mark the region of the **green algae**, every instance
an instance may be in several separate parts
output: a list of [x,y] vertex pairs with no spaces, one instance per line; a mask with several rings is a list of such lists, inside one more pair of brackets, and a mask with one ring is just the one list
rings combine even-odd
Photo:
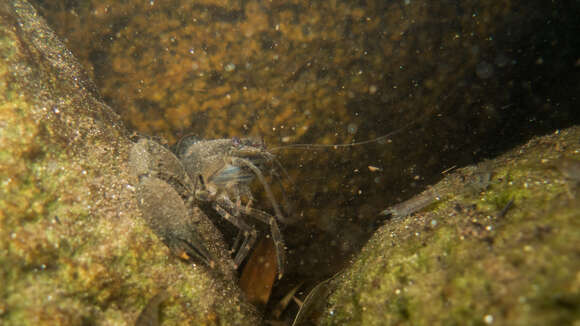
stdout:
[[29,325],[132,324],[153,294],[162,290],[167,291],[168,297],[162,310],[162,320],[168,324],[254,324],[258,317],[250,305],[244,302],[231,276],[217,279],[202,268],[185,264],[170,255],[168,251],[143,223],[133,195],[133,183],[126,164],[130,143],[125,130],[117,115],[101,101],[100,97],[74,58],[31,7],[25,1],[13,1],[0,4],[0,199],[0,323],[4,325]]
[[[570,198],[567,188],[569,183],[559,171],[550,167],[566,156],[579,157],[580,128],[574,127],[555,134],[533,139],[528,143],[478,167],[469,167],[456,171],[432,187],[439,190],[448,189],[443,203],[434,209],[420,212],[406,219],[389,222],[374,235],[351,267],[338,277],[334,285],[336,289],[330,297],[320,322],[323,325],[389,325],[396,324],[431,325],[479,325],[492,324],[542,325],[571,324],[579,320],[580,293],[578,251],[580,205],[577,198]],[[478,169],[490,171],[492,176],[485,190],[474,192],[465,181]],[[498,213],[513,199],[513,206],[502,215]]]
[[[128,1],[53,1],[34,1],[42,13],[93,76],[106,101],[116,108],[128,126],[148,135],[161,135],[171,143],[190,133],[206,139],[253,135],[262,136],[270,148],[293,143],[333,144],[371,139],[415,122],[387,142],[345,149],[307,152],[275,151],[299,190],[288,191],[303,228],[287,236],[290,260],[311,262],[300,273],[303,278],[323,278],[337,271],[336,260],[344,261],[367,240],[378,209],[408,197],[440,179],[439,172],[450,167],[467,165],[506,149],[530,137],[528,121],[537,119],[533,126],[551,128],[574,123],[577,55],[575,37],[577,3],[513,0],[496,3],[471,0],[427,6],[423,1],[289,1],[285,2],[216,0]],[[267,198],[257,191],[255,203],[268,212]],[[310,233],[323,234],[316,239],[319,255],[313,255]],[[368,172],[368,165],[381,168],[381,172]],[[480,67],[490,68],[483,77]]]
[[[494,51],[503,51],[527,70],[536,59],[517,53],[539,53],[535,44],[511,47],[499,41],[503,32],[509,32],[508,44],[529,34],[535,4],[514,1],[486,6],[474,1],[426,9],[421,2],[411,1],[405,8],[396,2],[384,10],[372,2],[367,9],[352,3],[320,3],[307,8],[298,3],[280,8],[274,3],[258,6],[256,0],[245,3],[207,0],[200,6],[178,1],[168,2],[101,2],[57,11],[52,20],[66,22],[57,27],[96,78],[105,96],[131,125],[146,133],[164,134],[170,141],[191,130],[207,138],[265,132],[271,143],[302,139],[306,142],[334,143],[354,138],[344,131],[351,121],[359,125],[357,139],[373,137],[398,125],[397,112],[407,111],[410,116],[431,116],[437,108],[449,106],[458,112],[456,119],[425,129],[420,140],[400,139],[399,150],[371,150],[361,155],[342,152],[318,155],[323,162],[338,161],[331,166],[312,167],[308,158],[285,155],[284,160],[308,167],[290,171],[294,178],[300,171],[316,182],[300,182],[305,225],[345,237],[367,222],[349,223],[339,216],[358,218],[361,201],[373,208],[370,216],[398,195],[402,183],[444,166],[436,148],[462,148],[452,139],[466,136],[455,131],[465,127],[482,139],[500,129],[505,103],[521,102],[518,94],[531,103],[524,111],[545,102],[553,86],[560,92],[561,84],[531,86],[530,80],[543,80],[510,66],[493,79],[472,80],[478,61],[493,59]],[[518,213],[523,205],[543,214],[554,213],[545,207],[559,200],[569,204],[569,195],[563,195],[567,185],[556,172],[531,159],[511,169],[495,170],[488,189],[470,185],[462,192],[452,190],[454,185],[463,190],[465,184],[453,179],[443,181],[442,199],[423,211],[433,217],[397,222],[375,236],[374,244],[385,239],[380,256],[372,256],[354,267],[365,271],[350,279],[356,294],[339,303],[329,323],[345,321],[379,323],[380,312],[394,312],[382,322],[414,321],[425,324],[482,324],[491,315],[497,323],[512,319],[529,324],[541,321],[556,323],[573,320],[566,307],[577,307],[577,295],[559,291],[570,282],[571,268],[563,267],[553,281],[531,269],[531,277],[520,277],[531,263],[525,258],[538,250],[569,253],[574,228],[563,230],[539,224],[540,217]],[[96,225],[84,183],[68,179],[54,184],[55,188],[70,188],[65,200],[74,207],[63,206],[49,196],[35,204],[12,197],[10,205],[25,205],[32,222],[38,217],[33,212],[53,208],[59,221],[89,229],[59,244],[69,256],[89,263],[80,266],[64,261],[69,294],[89,286],[88,297],[60,298],[50,314],[72,323],[108,320],[130,321],[159,287],[175,283],[180,290],[201,279],[182,280],[177,275],[190,272],[165,256],[164,249],[138,220],[129,225],[109,221]],[[205,310],[190,307],[196,295],[173,290],[186,300],[167,299],[163,311],[166,321],[202,319],[208,323],[225,322],[220,313],[239,306],[236,301]],[[80,161],[61,147],[55,149],[56,164],[109,184],[102,171],[121,173],[122,168],[99,161],[102,155],[114,154],[124,160],[124,149],[89,153],[96,166]],[[99,246],[98,238],[122,229],[132,229],[128,240],[113,246],[116,257],[103,260],[82,252]],[[390,166],[377,185],[360,173],[343,172],[365,169],[364,159]],[[381,47],[364,53],[368,35],[382,35]],[[542,178],[528,182],[526,174],[541,170],[557,182],[545,184]],[[27,199],[44,195],[32,186],[39,180],[26,176]],[[564,114],[565,101],[541,106],[543,111]],[[123,267],[132,275],[143,275],[138,280],[103,268],[110,265]],[[545,271],[554,272],[555,266],[574,266],[566,259],[558,256]],[[38,256],[30,256],[44,262],[54,259],[41,243]],[[467,124],[469,112],[484,112],[482,121]],[[468,149],[448,161],[456,163],[473,157]],[[495,217],[512,199],[515,203],[503,220]],[[108,214],[126,217],[132,214],[108,205]],[[482,254],[490,247],[503,253],[496,260]],[[42,158],[43,146],[29,149],[29,156]],[[129,197],[104,197],[99,200],[128,203]],[[515,302],[511,290],[542,293],[523,295]],[[536,237],[554,237],[562,232],[562,243],[554,238],[543,244]],[[429,141],[433,134],[446,134],[451,140]],[[456,271],[445,270],[463,260],[469,261]],[[537,319],[529,310],[545,312],[546,319]],[[405,151],[401,148],[422,148],[430,154]],[[279,31],[268,29],[268,23],[280,21]],[[50,138],[61,133],[48,123]],[[168,272],[159,264],[169,264],[178,271]],[[536,194],[538,188],[549,190],[544,198]],[[421,161],[426,165],[417,169],[407,165]],[[550,49],[542,53],[548,63],[547,53],[567,53]],[[19,97],[19,90],[7,92],[6,97]],[[568,17],[554,7],[545,11]],[[571,224],[572,217],[552,221]],[[559,295],[546,294],[552,284]],[[122,287],[131,283],[140,284],[134,290]],[[358,158],[347,167],[347,155]],[[136,295],[129,303],[117,298]],[[371,292],[366,274],[374,277]],[[306,274],[329,269],[309,268]],[[89,144],[108,145],[97,138]],[[236,69],[227,72],[228,63],[235,63]],[[518,19],[511,18],[510,11],[519,12]],[[524,245],[538,241],[541,248]],[[74,139],[74,133],[69,133],[61,139]],[[531,35],[543,39],[534,28]],[[55,232],[49,237],[54,241],[60,234]],[[5,53],[18,53],[11,46]],[[21,158],[10,153],[3,158]],[[348,36],[345,44],[335,42]],[[103,277],[116,282],[102,283]],[[109,243],[101,251],[110,252]],[[577,280],[570,288],[578,290]],[[142,267],[147,262],[156,267]]]

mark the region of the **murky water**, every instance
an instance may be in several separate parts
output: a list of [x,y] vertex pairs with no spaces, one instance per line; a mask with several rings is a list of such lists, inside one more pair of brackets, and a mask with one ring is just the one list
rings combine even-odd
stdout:
[[[497,154],[535,135],[578,123],[577,104],[580,58],[579,42],[573,34],[580,26],[572,10],[553,4],[512,1],[490,4],[473,1],[443,4],[420,1],[297,1],[287,2],[207,0],[202,2],[180,1],[78,1],[37,1],[37,7],[88,69],[107,102],[123,116],[128,127],[145,134],[163,136],[171,144],[184,135],[192,133],[206,139],[251,136],[263,137],[270,148],[296,143],[334,144],[368,140],[404,128],[388,140],[354,147],[333,149],[281,150],[275,153],[292,179],[283,183],[296,222],[283,229],[289,256],[288,274],[273,295],[277,298],[301,281],[315,282],[341,269],[383,221],[378,213],[394,203],[407,199],[442,177],[441,172],[449,168],[473,163]],[[272,208],[256,187],[256,206],[267,211]]]

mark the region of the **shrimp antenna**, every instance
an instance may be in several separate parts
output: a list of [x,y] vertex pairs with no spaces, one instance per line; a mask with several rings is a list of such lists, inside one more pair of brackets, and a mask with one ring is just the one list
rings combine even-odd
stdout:
[[368,140],[357,142],[350,143],[346,144],[293,144],[272,148],[269,150],[272,151],[287,149],[297,149],[308,150],[322,148],[341,148],[350,147],[368,144],[382,141],[402,132],[406,130],[411,126],[417,123],[420,120],[416,120],[398,129],[384,135]]

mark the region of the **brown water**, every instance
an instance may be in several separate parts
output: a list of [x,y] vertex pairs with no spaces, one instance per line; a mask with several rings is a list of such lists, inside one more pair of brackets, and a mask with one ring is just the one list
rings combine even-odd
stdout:
[[[451,167],[467,165],[495,155],[535,135],[578,123],[579,42],[573,31],[580,27],[573,9],[540,2],[514,1],[486,4],[476,1],[443,4],[424,1],[306,1],[278,2],[209,0],[201,2],[181,1],[36,1],[36,6],[88,69],[106,101],[122,115],[128,127],[142,133],[165,137],[170,144],[190,132],[207,139],[252,135],[262,137],[270,147],[299,143],[335,144],[370,139],[409,126],[386,141],[349,148],[300,151],[281,151],[276,154],[294,182],[284,184],[297,224],[287,225],[283,231],[289,255],[288,274],[273,292],[277,298],[298,282],[319,280],[339,270],[384,220],[377,214],[392,204],[412,196],[441,178],[441,172]],[[272,210],[256,186],[257,208]]]

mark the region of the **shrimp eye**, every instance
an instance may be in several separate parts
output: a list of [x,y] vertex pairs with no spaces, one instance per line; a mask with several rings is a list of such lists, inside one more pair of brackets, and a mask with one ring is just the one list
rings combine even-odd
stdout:
[[236,147],[240,147],[242,144],[241,139],[237,137],[233,137],[232,140],[232,144]]

